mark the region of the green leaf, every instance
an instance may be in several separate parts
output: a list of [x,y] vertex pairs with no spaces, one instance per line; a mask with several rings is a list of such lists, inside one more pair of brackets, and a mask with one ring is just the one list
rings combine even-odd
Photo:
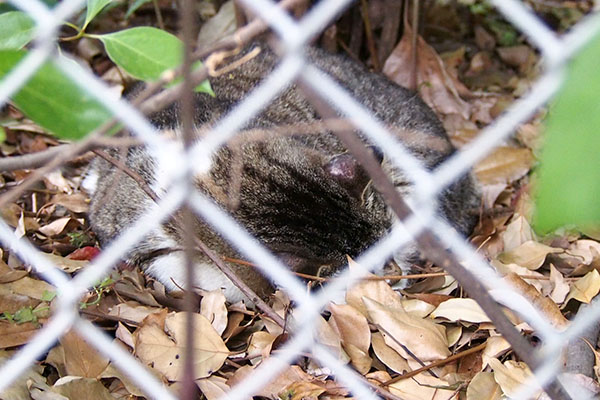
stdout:
[[45,290],[44,289],[41,300],[48,302],[52,301],[56,296],[56,292],[52,292]]
[[130,6],[127,11],[125,15],[125,19],[127,19],[140,7],[144,4],[153,1],[151,0],[135,0]]
[[37,321],[37,317],[34,315],[32,307],[24,307],[16,311],[14,315],[14,319],[18,325],[19,324],[29,322],[33,322]]
[[137,27],[109,34],[93,36],[102,41],[111,60],[131,75],[138,79],[148,81],[158,80],[163,72],[176,67],[181,64],[183,51],[183,44],[177,37],[159,29],[148,27]]
[[598,154],[600,147],[600,135],[597,130],[600,125],[600,102],[597,97],[600,92],[600,75],[597,70],[600,63],[600,36],[597,36],[571,64],[569,74],[556,102],[550,110],[547,122],[546,140],[541,157],[537,187],[537,207],[534,221],[536,229],[543,233],[564,225],[573,225],[585,229],[600,225],[600,158]]
[[35,28],[35,23],[27,14],[19,11],[12,11],[0,14],[0,50],[7,49],[20,49],[32,40]]
[[98,14],[105,6],[112,2],[112,0],[87,0],[87,9],[85,21],[82,30],[84,30],[87,26]]
[[[18,93],[13,95],[12,99],[19,109],[38,124],[61,138],[78,139],[97,128],[111,117],[111,113],[92,96],[74,83],[61,71],[51,63],[45,63],[21,89]],[[0,55],[0,79],[4,76],[28,54],[21,50],[1,50]]]
[[[176,68],[181,64],[183,57],[183,43],[175,36],[162,30],[150,27],[138,27],[103,35],[89,35],[102,41],[111,60],[135,78],[146,81],[157,81],[165,71]],[[212,94],[212,90],[208,81],[206,81],[196,87],[195,90]],[[193,68],[203,66],[199,61]]]

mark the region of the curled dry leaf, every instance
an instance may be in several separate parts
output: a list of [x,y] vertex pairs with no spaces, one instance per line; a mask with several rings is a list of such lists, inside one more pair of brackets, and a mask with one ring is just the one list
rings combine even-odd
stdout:
[[[362,299],[364,297],[371,299],[387,307],[396,308],[402,308],[401,296],[390,287],[385,281],[379,280],[364,280],[359,282],[347,290],[346,295],[346,300],[347,304],[353,307],[367,317],[367,311]],[[349,268],[363,268],[351,261],[349,264]],[[373,276],[375,275],[369,274],[366,276]]]
[[570,290],[570,287],[561,273],[555,268],[553,264],[550,264],[550,281],[552,285],[552,289],[550,297],[556,304],[562,304],[564,301]]
[[[551,291],[551,284],[549,281],[542,279],[546,276],[536,271],[531,271],[526,268],[513,263],[505,264],[497,260],[492,260],[491,263],[501,275],[506,276],[504,275],[515,274],[521,276],[531,276],[533,279],[525,279],[526,282],[533,286],[542,293],[546,294]],[[534,279],[539,277],[541,279]]]
[[[416,316],[423,318],[430,314],[436,307],[435,305],[426,301],[417,299],[402,299],[401,301],[403,309],[407,312]],[[441,295],[429,294],[425,294],[423,295],[429,299],[438,299],[446,296]]]
[[75,213],[83,213],[88,211],[89,205],[87,198],[84,194],[79,192],[80,193],[69,194],[71,195],[60,193],[53,196],[50,202],[54,204],[60,205]]
[[383,335],[379,332],[372,333],[372,346],[376,356],[389,368],[397,373],[402,373],[410,371],[407,361],[394,349],[386,344]]
[[331,303],[329,308],[332,314],[329,323],[338,334],[341,339],[343,347],[348,355],[350,356],[352,365],[362,374],[366,374],[370,369],[373,360],[368,356],[371,339],[371,332],[366,317],[353,307],[349,305],[338,305]]
[[511,347],[510,343],[500,336],[492,336],[487,340],[485,348],[482,353],[482,371],[489,363],[490,359],[495,359],[509,350]]
[[317,316],[315,320],[316,323],[315,340],[326,348],[343,363],[347,363],[350,359],[342,347],[340,335],[329,325],[322,316]]
[[378,326],[383,334],[386,343],[404,357],[409,358],[402,346],[408,348],[420,361],[431,361],[445,358],[450,355],[447,339],[444,327],[429,319],[419,318],[407,313],[402,309],[393,309],[385,306],[364,296],[363,301],[368,311],[370,321]]
[[538,386],[530,370],[525,363],[508,360],[503,364],[497,359],[490,359],[489,364],[492,368],[494,372],[494,379],[500,386],[504,394],[509,397],[514,397],[524,386],[529,387],[536,392],[536,395],[531,398],[536,399],[541,395],[541,390]]
[[574,299],[584,303],[588,303],[597,295],[600,290],[600,275],[596,269],[590,272],[581,278],[576,281],[572,284],[571,289],[565,301],[565,305],[569,300]]
[[49,237],[56,236],[62,233],[70,222],[75,220],[70,217],[64,217],[56,220],[47,225],[40,227],[38,230],[45,235]]
[[364,315],[359,312],[353,307],[349,305],[339,305],[331,303],[329,308],[331,312],[334,324],[334,328],[338,333],[344,345],[351,344],[366,353],[368,352],[371,340],[371,332],[367,320]]
[[[447,71],[442,60],[435,50],[425,42],[422,37],[418,35],[417,50],[417,88],[422,99],[439,114],[445,115],[452,114],[457,114],[467,121],[470,116],[470,105],[461,98],[461,94],[466,95],[470,94],[469,90],[455,77]],[[412,28],[406,23],[402,38],[384,64],[383,73],[393,81],[405,87],[411,87],[412,41],[411,42]]]
[[247,357],[256,362],[259,360],[253,360],[258,357],[267,358],[270,354],[273,343],[277,337],[267,332],[261,331],[252,334],[247,350]]
[[450,387],[449,383],[441,379],[432,376],[426,373],[421,373],[409,379],[403,379],[388,386],[391,393],[405,400],[459,400],[459,392]]
[[462,336],[463,328],[460,324],[455,326],[451,326],[447,327],[446,334],[446,335],[448,339],[449,347],[451,347],[458,343],[458,342]]
[[551,323],[553,327],[560,331],[563,331],[567,329],[569,325],[569,321],[563,316],[555,302],[554,302],[549,298],[544,296],[533,286],[524,281],[522,278],[515,274],[509,274],[504,279],[507,283],[525,298]]
[[488,316],[487,316],[475,300],[467,298],[453,298],[455,299],[450,299],[440,304],[430,315],[434,318],[445,318],[452,322],[462,321],[476,323],[491,322]]
[[562,253],[564,249],[555,248],[530,240],[513,249],[512,250],[499,255],[498,259],[504,263],[514,263],[531,270],[535,270],[542,266],[548,254],[555,253]]
[[532,229],[526,218],[520,215],[515,215],[507,226],[505,231],[501,234],[505,252],[511,251],[526,242],[534,240],[535,237]]
[[144,362],[151,365],[171,381],[182,380],[184,356],[192,352],[194,356],[195,369],[194,374],[195,379],[207,377],[220,368],[229,354],[228,350],[220,336],[205,317],[194,313],[194,348],[190,350],[185,347],[185,313],[181,312],[168,315],[165,320],[165,329],[169,336],[158,325],[149,323],[145,324],[135,332],[136,344],[136,355]]
[[494,374],[490,372],[479,372],[471,381],[468,386],[466,392],[467,400],[502,400],[502,391],[500,387],[494,379]]
[[115,332],[115,337],[120,340],[131,349],[135,349],[135,341],[132,333],[126,328],[124,324],[119,321],[118,324],[117,328]]
[[578,257],[582,259],[585,265],[589,265],[595,262],[600,266],[600,243],[592,240],[587,240],[578,240],[571,244],[565,252],[567,254],[574,257]]
[[128,301],[123,303],[119,303],[110,309],[108,314],[112,316],[116,316],[122,318],[126,320],[135,322],[139,324],[149,315],[160,311],[160,308],[144,306],[134,301]]
[[225,295],[221,289],[218,289],[205,293],[201,301],[200,314],[210,321],[218,334],[222,335],[228,323],[228,318]]
[[213,375],[207,378],[199,379],[195,381],[197,385],[207,400],[215,400],[225,398],[230,389],[229,385],[227,385],[227,379]]

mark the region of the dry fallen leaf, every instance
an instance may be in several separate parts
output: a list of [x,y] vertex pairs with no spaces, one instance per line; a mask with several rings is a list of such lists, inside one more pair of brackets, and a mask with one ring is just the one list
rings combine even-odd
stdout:
[[216,400],[225,398],[230,389],[229,385],[227,385],[227,379],[220,377],[212,375],[211,377],[196,380],[196,384],[206,398],[208,400]]
[[505,252],[511,251],[526,242],[534,240],[535,237],[532,229],[529,223],[525,217],[515,214],[511,221],[507,226],[505,231],[501,234]]
[[134,301],[129,301],[120,303],[111,308],[108,314],[112,316],[116,316],[125,320],[135,322],[139,324],[149,315],[160,311],[160,309],[155,307],[150,307],[142,305]]
[[402,373],[410,371],[407,361],[396,351],[391,347],[386,344],[383,335],[379,332],[374,332],[372,335],[372,346],[376,356],[390,369],[397,373]]
[[[354,308],[364,315],[367,316],[367,311],[361,298],[365,297],[375,301],[385,306],[397,308],[401,308],[401,296],[395,291],[385,281],[379,280],[363,280],[347,289],[346,295],[346,303]],[[349,268],[363,268],[353,262],[349,262]],[[369,274],[366,276],[373,276],[375,275]]]
[[[309,382],[315,378],[305,372],[298,366],[295,365],[288,368],[284,369],[282,373],[272,380],[258,392],[254,396],[263,396],[269,398],[279,398],[279,394],[287,387],[294,382],[308,381]],[[243,385],[244,380],[251,376],[254,372],[254,368],[247,365],[236,370],[231,378],[227,382],[228,387],[233,387],[239,384]]]
[[50,202],[54,204],[60,205],[75,213],[83,213],[88,211],[89,205],[87,198],[84,194],[79,192],[79,193],[68,194],[60,193],[53,196]]
[[433,377],[426,373],[421,373],[409,379],[403,379],[388,386],[391,393],[405,400],[459,400],[459,392],[450,387],[449,383],[441,379]]
[[44,253],[43,256],[54,263],[55,266],[68,273],[72,273],[80,270],[84,268],[90,264],[90,261],[84,260],[75,260],[48,253]]
[[486,342],[486,346],[482,353],[482,370],[489,364],[490,359],[496,359],[501,355],[507,352],[511,347],[510,343],[500,336],[491,336]]
[[475,300],[467,298],[453,298],[455,299],[450,299],[440,304],[430,315],[434,318],[443,318],[447,319],[451,322],[455,322],[462,321],[475,323],[492,322],[480,307]]
[[[52,391],[61,395],[68,399],[83,399],[106,400],[114,400],[114,399],[106,387],[98,380],[91,378],[77,377],[71,376],[69,377],[64,377],[58,380],[51,389]],[[52,398],[50,395],[46,398]]]
[[5,321],[0,321],[0,349],[4,349],[11,348],[25,344],[36,334],[41,327],[39,324],[27,323],[17,324],[13,322]]
[[597,270],[593,270],[581,278],[576,281],[572,284],[570,292],[565,300],[564,304],[568,303],[570,299],[575,299],[579,301],[585,303],[589,303],[597,295],[600,290],[600,275]]
[[525,363],[508,360],[503,364],[497,359],[490,359],[489,364],[492,368],[494,372],[494,379],[500,386],[504,394],[509,397],[514,397],[524,386],[532,388],[537,394],[531,399],[537,399],[541,393],[541,389],[538,389],[538,385],[533,378],[533,375]]
[[183,376],[183,362],[186,354],[193,353],[195,368],[194,375],[195,379],[207,377],[220,368],[229,354],[229,351],[218,334],[207,319],[202,315],[194,314],[194,348],[190,350],[185,347],[185,313],[181,312],[168,315],[165,320],[165,329],[169,336],[158,326],[154,324],[145,324],[135,332],[136,344],[136,355],[144,362],[151,365],[171,381],[181,380]]
[[551,247],[535,241],[530,240],[511,250],[503,253],[499,255],[498,259],[506,264],[513,263],[532,270],[535,270],[542,266],[548,254],[557,253],[563,253],[562,249]]
[[279,395],[279,399],[294,400],[317,400],[318,396],[327,391],[323,387],[310,382],[302,381],[297,381],[292,383],[282,390],[282,391]]
[[74,220],[70,217],[64,217],[56,220],[47,225],[40,227],[38,230],[45,235],[49,237],[56,236],[60,234],[64,231],[67,226],[67,224]]
[[266,332],[260,331],[252,334],[249,345],[246,350],[247,356],[254,364],[261,360],[256,360],[257,357],[267,358],[270,354],[273,343],[278,337]]
[[64,359],[67,373],[70,375],[87,378],[96,378],[102,373],[107,366],[109,362],[108,358],[101,354],[78,334],[73,331],[69,331],[59,339],[64,349]]
[[499,147],[475,166],[474,171],[478,179],[483,185],[503,183],[508,184],[522,177],[529,172],[534,161],[534,157],[529,149],[513,147]]
[[329,307],[332,314],[329,322],[339,335],[342,341],[342,345],[350,357],[352,365],[362,374],[366,374],[370,370],[372,361],[368,354],[371,340],[371,332],[367,320],[363,314],[350,305],[338,305],[331,303]]
[[350,361],[350,357],[346,353],[342,347],[340,336],[322,316],[317,316],[315,319],[315,331],[314,336],[316,341],[327,348],[329,351],[343,363],[346,363]]
[[[461,98],[459,94],[470,94],[469,90],[455,77],[447,71],[442,60],[435,50],[425,42],[422,37],[418,35],[417,50],[417,88],[422,99],[439,114],[445,115],[452,114],[457,114],[467,121],[470,116],[470,105]],[[412,40],[411,42],[412,30],[409,25],[405,23],[402,38],[384,64],[383,73],[390,79],[404,87],[411,87]]]
[[553,287],[551,292],[550,297],[556,304],[562,304],[566,298],[570,290],[570,287],[561,273],[555,268],[553,264],[550,264],[550,281]]
[[562,331],[566,330],[569,326],[569,321],[563,316],[555,302],[543,295],[535,289],[535,287],[529,284],[516,274],[510,274],[503,278],[507,283],[532,304],[557,330]]
[[502,391],[500,387],[494,379],[494,374],[490,372],[479,372],[471,381],[468,386],[466,392],[467,400],[502,400]]
[[219,289],[204,293],[201,304],[200,314],[206,317],[206,319],[210,321],[218,334],[221,336],[227,326],[228,318],[225,295],[222,290]]
[[419,318],[407,313],[401,309],[392,309],[368,298],[364,297],[363,300],[369,315],[369,320],[373,323],[377,325],[384,336],[385,342],[405,358],[409,358],[402,346],[404,346],[416,356],[420,361],[431,361],[445,358],[451,354],[449,350],[444,326],[435,323],[432,319]]

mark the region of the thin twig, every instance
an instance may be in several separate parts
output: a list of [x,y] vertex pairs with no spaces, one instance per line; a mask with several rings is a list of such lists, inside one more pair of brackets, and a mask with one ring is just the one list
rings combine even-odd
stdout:
[[374,40],[368,9],[368,5],[366,0],[361,0],[361,8],[364,24],[367,42],[367,43],[371,57],[372,64],[375,71],[381,71],[381,68],[378,56],[376,45]]
[[410,378],[419,374],[422,372],[430,370],[432,368],[442,366],[446,364],[471,354],[485,349],[488,343],[483,343],[479,345],[459,353],[453,355],[441,360],[434,361],[429,364],[417,369],[395,377],[387,381],[382,385],[387,386],[404,379]]

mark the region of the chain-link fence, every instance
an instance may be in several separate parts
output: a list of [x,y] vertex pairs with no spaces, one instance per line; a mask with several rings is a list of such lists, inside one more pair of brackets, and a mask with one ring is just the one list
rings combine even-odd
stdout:
[[[176,398],[146,368],[99,329],[78,315],[78,302],[81,296],[125,255],[131,247],[181,207],[186,204],[292,297],[298,308],[296,315],[301,316],[285,345],[274,355],[263,361],[250,378],[235,386],[227,395],[232,399],[246,399],[275,377],[300,354],[307,350],[359,399],[377,398],[377,394],[356,377],[356,373],[317,343],[313,335],[313,323],[332,296],[361,277],[349,271],[317,294],[308,294],[303,285],[276,257],[259,244],[224,211],[195,189],[188,175],[206,170],[213,152],[233,137],[290,83],[295,82],[349,120],[374,144],[383,149],[397,167],[403,170],[415,184],[413,214],[358,258],[357,262],[370,270],[383,262],[402,246],[427,231],[438,242],[434,249],[447,246],[488,291],[493,300],[519,313],[544,340],[543,350],[529,355],[536,379],[553,397],[561,398],[560,373],[562,366],[560,355],[567,343],[600,318],[600,309],[597,304],[576,316],[568,330],[559,332],[526,300],[503,282],[496,273],[448,223],[434,215],[435,198],[446,187],[463,175],[513,133],[518,125],[528,120],[554,95],[563,80],[565,63],[585,45],[600,29],[599,15],[588,16],[563,37],[555,34],[522,3],[515,0],[496,0],[491,3],[540,50],[545,70],[529,91],[467,145],[433,171],[429,171],[386,131],[386,127],[333,80],[307,61],[302,48],[351,4],[351,0],[322,0],[297,22],[281,6],[268,0],[245,0],[240,2],[266,23],[277,35],[284,52],[278,65],[266,80],[212,128],[210,132],[190,148],[184,150],[164,140],[135,108],[124,100],[112,100],[109,90],[97,77],[56,54],[57,31],[61,24],[84,6],[84,0],[64,0],[51,10],[42,3],[34,0],[9,2],[30,15],[36,22],[36,38],[31,51],[0,84],[0,102],[5,103],[49,58],[76,83],[98,99],[123,124],[158,154],[177,162],[178,169],[171,178],[175,183],[152,209],[111,244],[87,269],[70,280],[26,240],[16,238],[9,226],[0,220],[0,241],[57,288],[58,303],[48,323],[0,369],[0,392],[8,387],[67,331],[73,328],[129,376],[150,398],[163,399]],[[524,386],[516,398],[529,399],[536,386]],[[575,386],[569,389],[571,398],[584,398]],[[514,348],[519,346],[508,338]]]

